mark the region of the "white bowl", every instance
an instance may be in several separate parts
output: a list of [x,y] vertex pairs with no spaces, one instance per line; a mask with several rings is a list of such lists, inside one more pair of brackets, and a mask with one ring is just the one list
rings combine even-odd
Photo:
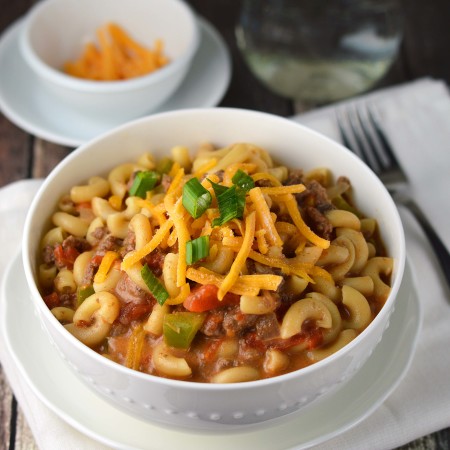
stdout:
[[[53,342],[70,366],[87,385],[114,405],[143,419],[193,430],[223,431],[229,428],[234,430],[257,426],[301,410],[318,398],[329,395],[347,382],[359,369],[369,357],[388,326],[403,273],[405,258],[404,234],[397,210],[389,194],[374,173],[353,154],[337,143],[307,128],[286,119],[263,113],[243,110],[218,108],[177,111],[146,117],[120,127],[79,148],[62,161],[44,182],[30,209],[25,226],[23,246],[23,261],[26,275],[38,318],[48,332],[49,342]],[[381,311],[367,328],[349,344],[328,358],[298,371],[272,378],[257,381],[221,385],[165,379],[130,370],[103,357],[88,348],[66,331],[50,312],[42,300],[36,285],[37,255],[40,238],[61,194],[93,175],[105,174],[114,166],[133,159],[145,151],[150,151],[159,157],[176,145],[184,145],[192,149],[207,141],[221,147],[239,141],[251,142],[264,148],[280,162],[292,168],[308,169],[320,166],[330,167],[334,174],[348,176],[354,187],[356,203],[369,215],[377,218],[388,254],[394,258],[391,293]]]
[[[101,122],[103,117],[109,122],[118,124],[152,111],[167,100],[181,84],[190,67],[194,55],[198,47],[200,36],[197,21],[189,6],[181,0],[95,0],[44,0],[31,9],[26,18],[20,40],[20,48],[26,62],[38,76],[43,88],[58,101],[85,116],[92,117]],[[65,74],[61,69],[68,60],[78,59],[87,41],[95,39],[96,30],[110,21],[118,24],[137,41],[148,47],[153,47],[155,39],[163,39],[165,53],[170,58],[170,63],[150,74],[125,80],[115,81],[96,81],[81,79]]]

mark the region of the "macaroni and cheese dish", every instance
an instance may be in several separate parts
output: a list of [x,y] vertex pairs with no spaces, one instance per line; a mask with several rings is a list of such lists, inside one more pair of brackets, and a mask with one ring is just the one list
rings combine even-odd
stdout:
[[124,163],[71,189],[61,200],[51,219],[53,226],[42,238],[39,260],[39,284],[44,301],[63,326],[79,340],[107,358],[132,369],[162,377],[200,382],[225,383],[258,380],[294,371],[326,358],[350,342],[368,326],[383,306],[389,294],[393,260],[386,255],[374,218],[365,217],[353,200],[351,181],[343,175],[336,178],[327,167],[304,171],[275,164],[267,151],[252,144],[238,143],[218,150],[209,144],[200,145],[193,160],[187,148],[178,146],[171,149],[170,157],[155,160],[150,153],[143,154],[137,161]]

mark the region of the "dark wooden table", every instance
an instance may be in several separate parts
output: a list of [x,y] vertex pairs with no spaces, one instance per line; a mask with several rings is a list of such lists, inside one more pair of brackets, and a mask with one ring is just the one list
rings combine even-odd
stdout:
[[[403,0],[402,4],[405,20],[405,34],[399,58],[389,73],[378,86],[392,85],[426,76],[436,77],[450,83],[450,60],[449,56],[450,32],[450,2],[446,0]],[[231,83],[221,105],[265,111],[283,116],[289,116],[299,111],[299,106],[268,91],[249,72],[236,48],[234,30],[241,2],[240,0],[189,0],[196,11],[212,23],[220,32],[228,44],[232,56],[233,70]],[[25,178],[45,177],[56,164],[70,153],[73,149],[42,140],[17,127],[0,113],[0,186]],[[0,450],[5,449],[28,450],[37,448],[25,420],[0,368]],[[25,13],[35,1],[31,0],[0,0],[0,33]],[[450,448],[450,427],[405,445],[402,449],[435,450]]]

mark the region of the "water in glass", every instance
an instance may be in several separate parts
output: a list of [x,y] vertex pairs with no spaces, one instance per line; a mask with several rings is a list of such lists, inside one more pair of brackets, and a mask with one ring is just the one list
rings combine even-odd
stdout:
[[399,0],[334,0],[330,1],[312,0],[244,0],[236,31],[237,42],[245,60],[253,73],[273,91],[283,96],[316,104],[326,103],[349,97],[367,90],[385,75],[397,55],[402,35],[402,18]]

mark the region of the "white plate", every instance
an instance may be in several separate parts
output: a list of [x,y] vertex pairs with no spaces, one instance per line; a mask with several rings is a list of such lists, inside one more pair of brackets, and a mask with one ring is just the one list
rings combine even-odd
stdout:
[[[19,20],[10,26],[3,34],[0,41],[0,108],[6,117],[14,123],[28,132],[44,139],[58,144],[76,147],[113,128],[119,124],[100,120],[94,122],[74,113],[68,106],[48,96],[39,87],[39,80],[27,65],[21,55],[18,41],[23,21]],[[219,33],[204,19],[198,18],[201,31],[201,43],[192,63],[192,67],[186,78],[173,96],[155,112],[198,107],[215,107],[221,100],[229,84],[231,76],[231,61],[227,47]]]
[[421,322],[421,313],[418,298],[414,291],[411,271],[406,264],[404,279],[398,295],[396,307],[383,338],[368,361],[354,377],[345,386],[332,396],[314,403],[299,416],[257,431],[235,433],[227,432],[226,436],[176,431],[141,421],[116,409],[95,394],[76,378],[57,353],[49,344],[31,306],[20,257],[15,258],[5,276],[2,293],[1,330],[5,336],[6,344],[20,371],[39,398],[61,418],[83,433],[113,448],[141,450],[153,450],[182,448],[186,450],[212,449],[219,450],[245,450],[257,448],[261,450],[302,449],[318,444],[338,435],[354,426],[368,416],[384,401],[400,382],[409,367],[414,351]]

